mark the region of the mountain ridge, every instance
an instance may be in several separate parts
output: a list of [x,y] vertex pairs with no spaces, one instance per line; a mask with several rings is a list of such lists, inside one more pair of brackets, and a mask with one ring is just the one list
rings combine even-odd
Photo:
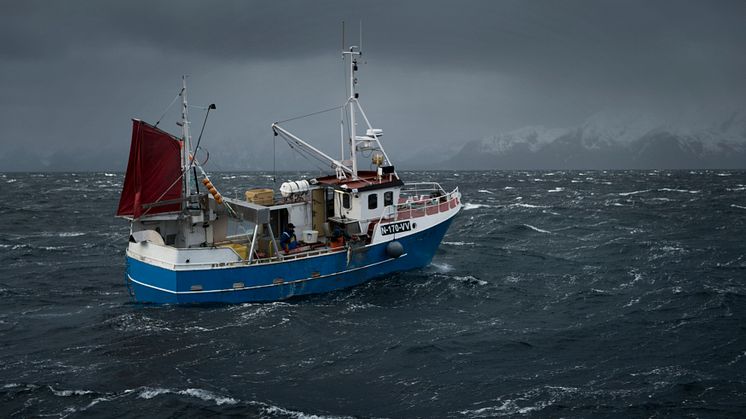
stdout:
[[643,114],[616,114],[608,112],[601,112],[592,116],[576,127],[564,128],[547,128],[543,126],[530,126],[468,142],[455,154],[441,163],[441,167],[459,169],[469,168],[480,169],[646,169],[651,168],[674,169],[703,168],[746,168],[746,111],[734,112],[722,120],[687,124],[675,123]]

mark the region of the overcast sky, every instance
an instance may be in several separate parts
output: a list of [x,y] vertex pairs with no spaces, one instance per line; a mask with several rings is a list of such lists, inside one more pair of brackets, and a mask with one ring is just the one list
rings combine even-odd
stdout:
[[[130,117],[155,122],[178,91],[181,74],[189,74],[190,104],[216,103],[218,108],[210,117],[203,142],[219,155],[239,149],[268,154],[272,149],[271,122],[341,104],[344,99],[344,72],[341,59],[341,20],[347,21],[348,37],[357,42],[359,21],[363,21],[364,62],[359,71],[361,101],[374,125],[385,130],[384,143],[390,154],[406,156],[424,147],[454,148],[468,141],[530,125],[573,126],[599,111],[632,108],[663,114],[685,111],[710,115],[745,107],[746,99],[746,2],[742,1],[311,1],[0,1],[0,142],[0,170],[40,170],[71,165],[78,169],[123,170],[130,141]],[[293,123],[287,127],[317,142],[331,154],[338,155],[338,114]],[[177,133],[175,108],[162,127]],[[193,109],[194,127],[199,128],[203,114]],[[225,161],[223,166],[235,168],[238,161]]]

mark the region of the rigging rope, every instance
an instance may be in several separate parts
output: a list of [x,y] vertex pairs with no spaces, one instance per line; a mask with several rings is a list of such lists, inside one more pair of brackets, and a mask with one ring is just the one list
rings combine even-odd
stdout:
[[[323,172],[328,169],[326,166],[329,162],[302,148],[296,148],[286,139],[290,148],[296,151],[296,152],[313,166],[321,172]],[[310,159],[315,159],[315,163],[313,160]],[[321,165],[318,164],[321,163]]]
[[184,90],[184,88],[182,88],[172,101],[166,108],[163,113],[153,127],[157,127],[159,123],[160,123],[162,119],[170,109],[176,101],[182,94]]
[[303,115],[288,119],[280,121],[274,122],[277,124],[283,123],[308,117],[313,116],[327,112],[328,112],[342,108],[344,106],[337,106],[335,107]]
[[285,138],[285,140],[290,148],[298,153],[302,157],[307,160],[310,164],[320,171],[322,172],[327,169],[322,167],[317,164],[319,163],[314,163],[309,157],[313,158],[319,162],[324,163],[328,163],[328,162],[320,158],[301,148],[297,148],[293,146],[289,139]]
[[[178,178],[167,188],[165,190],[153,203],[154,204],[160,202],[163,197],[170,191],[172,187],[184,177],[184,173],[182,170],[182,172]],[[148,208],[137,218],[140,218],[145,215],[153,208],[155,207],[152,206]]]

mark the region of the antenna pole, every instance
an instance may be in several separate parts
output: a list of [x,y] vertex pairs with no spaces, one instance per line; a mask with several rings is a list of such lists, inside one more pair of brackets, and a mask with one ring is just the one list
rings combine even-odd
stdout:
[[358,46],[351,46],[348,51],[343,51],[343,56],[349,55],[349,83],[350,95],[347,101],[347,105],[349,106],[350,128],[350,156],[352,164],[352,172],[353,178],[357,178],[358,171],[356,155],[357,141],[355,117],[356,113],[357,99],[358,94],[355,91],[355,86],[357,83],[356,75],[357,67],[357,60],[356,56],[360,56],[362,54]]
[[[190,155],[191,151],[189,126],[188,115],[187,87],[186,82],[186,75],[182,75],[182,90],[181,95],[182,109],[181,118],[183,147],[182,148],[182,168],[184,187],[184,194],[187,198],[191,193],[190,188],[190,173],[189,169],[191,164]],[[186,206],[186,200],[182,205]]]

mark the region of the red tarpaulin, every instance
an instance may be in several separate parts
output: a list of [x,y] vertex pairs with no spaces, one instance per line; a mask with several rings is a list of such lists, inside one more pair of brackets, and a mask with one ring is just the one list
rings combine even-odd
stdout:
[[180,203],[152,207],[148,210],[141,207],[146,204],[182,198],[181,165],[181,141],[169,134],[140,120],[133,120],[133,130],[128,164],[122,192],[116,216],[129,216],[138,218],[146,211],[149,215],[180,210]]

